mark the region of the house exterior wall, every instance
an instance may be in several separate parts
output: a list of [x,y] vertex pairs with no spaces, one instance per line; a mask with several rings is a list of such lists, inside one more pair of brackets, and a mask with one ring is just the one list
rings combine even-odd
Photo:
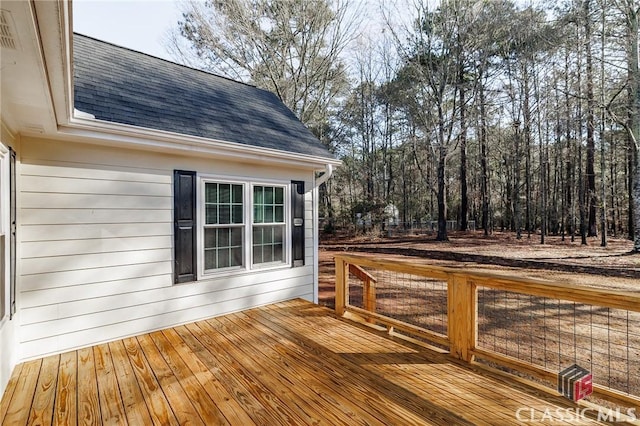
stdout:
[[[23,137],[18,170],[18,263],[17,300],[20,316],[18,359],[23,360],[159,329],[204,318],[297,297],[313,300],[315,284],[314,267],[313,172],[309,170],[220,161],[213,158],[199,158]],[[204,174],[261,180],[305,180],[305,266],[241,272],[221,275],[191,283],[173,284],[173,215],[172,176],[175,169],[195,171]]]

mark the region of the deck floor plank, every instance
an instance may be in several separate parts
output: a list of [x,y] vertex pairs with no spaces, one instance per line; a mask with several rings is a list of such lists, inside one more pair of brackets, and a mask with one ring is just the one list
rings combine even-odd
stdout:
[[77,351],[72,351],[61,354],[59,368],[54,410],[54,424],[63,425],[73,425],[77,424],[77,416],[78,412],[77,405]]
[[248,387],[241,373],[236,373],[231,369],[227,368],[215,355],[215,347],[201,331],[198,327],[188,325],[173,328],[176,332],[198,359],[208,370],[215,379],[216,383],[224,387],[229,395],[233,397],[235,401],[243,407],[254,423],[258,425],[278,424],[278,417],[274,416],[265,408],[266,402],[262,398],[261,393],[269,390],[261,389],[250,383]]
[[84,348],[77,351],[77,408],[78,412],[77,415],[78,423],[85,425],[92,425],[96,426],[102,424],[101,412],[99,402],[97,377],[95,368],[93,348]]
[[25,362],[20,371],[18,379],[16,381],[16,385],[2,423],[4,425],[22,425],[27,423],[36,390],[36,387],[42,364],[42,359]]
[[261,403],[271,416],[282,419],[287,423],[292,424],[305,424],[304,420],[295,409],[293,409],[280,399],[281,395],[279,388],[270,388],[255,376],[261,372],[251,371],[245,368],[232,354],[232,347],[224,338],[224,336],[211,332],[212,328],[204,322],[199,322],[187,326],[208,349],[211,353],[215,352],[215,357],[227,371],[231,372],[238,380],[240,385],[253,394]]
[[125,411],[116,374],[115,373],[111,353],[107,344],[101,344],[93,348],[95,371],[97,378],[99,404],[102,421],[104,425],[126,425],[127,423]]
[[225,345],[225,352],[232,356],[240,367],[253,376],[253,379],[259,382],[268,389],[277,389],[276,396],[281,406],[285,406],[302,420],[303,424],[322,424],[327,425],[327,419],[314,418],[313,414],[319,411],[313,407],[303,393],[305,389],[300,389],[296,392],[292,392],[290,382],[281,379],[278,375],[278,370],[272,370],[263,363],[260,356],[246,356],[253,353],[248,346],[245,340],[236,336],[232,329],[228,328],[225,321],[215,318],[210,320],[197,323],[205,330],[219,337],[218,343]]
[[139,343],[151,368],[155,375],[161,388],[167,399],[177,419],[180,424],[205,425],[191,401],[180,384],[176,379],[171,369],[164,359],[162,355],[149,335],[148,334],[136,337]]
[[[388,424],[392,421],[396,421],[402,410],[396,407],[394,415],[390,417],[386,401],[379,399],[377,390],[364,385],[359,381],[353,381],[343,370],[312,351],[304,351],[284,335],[282,330],[271,324],[275,328],[270,328],[261,322],[261,319],[249,314],[247,324],[251,324],[256,328],[260,330],[260,334],[270,336],[279,344],[269,343],[265,345],[276,349],[284,360],[295,360],[296,371],[307,371],[307,380],[313,381],[324,394],[329,402],[334,401],[347,416],[355,417],[354,424],[361,422],[368,424]],[[418,418],[409,415],[405,422],[417,422]],[[419,421],[424,424],[425,419]]]
[[58,377],[58,372],[60,361],[60,355],[53,355],[43,359],[41,370],[36,387],[34,398],[31,406],[31,410],[27,424],[34,424],[46,426],[52,424],[57,381]]
[[123,339],[123,343],[134,373],[151,417],[151,420],[154,425],[164,425],[175,426],[179,424],[157,380],[138,343],[137,339],[132,338]]
[[300,381],[302,386],[308,387],[312,398],[319,398],[326,410],[337,410],[344,422],[355,425],[360,424],[385,424],[381,420],[362,407],[367,405],[367,397],[356,389],[350,389],[348,398],[345,394],[345,384],[332,375],[330,370],[322,369],[322,362],[312,354],[290,349],[292,344],[290,341],[285,341],[284,337],[277,335],[258,321],[251,321],[250,317],[241,313],[229,318],[237,323],[242,330],[251,335],[254,349],[270,359],[275,368],[294,369],[300,373],[291,379],[297,387]]
[[209,397],[219,408],[224,416],[231,424],[236,425],[250,426],[256,424],[246,412],[243,407],[227,390],[219,381],[205,364],[198,358],[197,354],[190,349],[185,341],[180,337],[175,329],[167,329],[162,331],[170,343],[176,350]]
[[[304,318],[294,314],[292,317],[286,309],[279,309],[274,306],[269,306],[263,311],[256,311],[261,318],[274,324],[278,325],[278,331],[295,339],[296,343],[324,358],[324,364],[333,365],[334,369],[343,371],[343,381],[356,387],[365,386],[370,401],[374,401],[377,407],[394,407],[386,413],[392,417],[386,424],[426,422],[441,425],[450,425],[452,421],[458,425],[474,424],[466,420],[459,414],[447,409],[442,408],[416,397],[412,391],[390,382],[379,376],[372,374],[348,355],[355,352],[349,344],[354,334],[362,331],[354,329],[344,335],[344,342],[338,343],[339,335],[330,330],[326,332],[329,337],[316,334],[316,324],[304,324]],[[407,348],[402,348],[401,356],[405,356],[407,351],[414,352]],[[392,342],[391,347],[396,348],[396,344]],[[370,347],[366,352],[372,352]],[[336,323],[341,321],[333,319]],[[383,346],[380,350],[386,350]]]
[[[237,314],[216,318],[220,327],[225,330],[224,336],[235,335],[237,340],[246,342],[239,350],[258,355],[252,358],[255,366],[263,371],[271,372],[271,378],[276,381],[275,385],[284,390],[282,399],[290,404],[295,400],[300,400],[302,410],[306,408],[308,413],[325,413],[323,418],[315,418],[313,423],[322,424],[348,424],[355,424],[359,423],[352,417],[346,415],[339,409],[334,409],[336,400],[327,401],[314,385],[316,381],[314,375],[323,375],[322,371],[315,370],[312,374],[291,358],[286,360],[276,355],[274,360],[273,353],[268,348],[272,347],[273,343],[264,344],[260,336],[252,333],[249,327],[244,324],[236,322]],[[288,371],[297,371],[296,375],[288,374]],[[241,330],[242,336],[232,330]],[[252,339],[245,339],[250,335]]]
[[179,382],[200,416],[206,425],[229,425],[229,422],[222,413],[218,405],[213,402],[208,394],[194,376],[191,371],[171,344],[161,331],[149,334],[153,341],[168,365]]
[[17,386],[22,369],[25,364],[18,364],[14,370],[8,382],[3,396],[0,401],[0,424],[3,424],[3,421],[7,413],[9,405]]
[[285,425],[311,424],[388,425],[464,425],[531,424],[529,419],[516,419],[516,411],[523,408],[527,417],[532,411],[542,421],[535,424],[570,425],[601,423],[582,418],[562,419],[557,416],[557,409],[577,409],[574,404],[552,392],[477,366],[470,366],[428,348],[391,337],[366,325],[337,317],[327,309],[299,299],[208,319],[24,363],[15,369],[0,403],[0,425],[52,424],[130,425]]
[[147,408],[147,403],[141,403],[144,399],[134,372],[124,347],[124,343],[121,341],[110,342],[108,345],[112,355],[114,371],[118,379],[119,386],[128,423],[134,425],[138,424],[143,425],[152,423],[151,417]]

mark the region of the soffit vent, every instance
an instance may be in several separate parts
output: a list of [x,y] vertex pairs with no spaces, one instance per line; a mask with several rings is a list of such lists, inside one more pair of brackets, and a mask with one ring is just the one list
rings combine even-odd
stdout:
[[17,42],[14,36],[13,27],[13,23],[10,12],[0,9],[0,47],[13,50],[17,49]]

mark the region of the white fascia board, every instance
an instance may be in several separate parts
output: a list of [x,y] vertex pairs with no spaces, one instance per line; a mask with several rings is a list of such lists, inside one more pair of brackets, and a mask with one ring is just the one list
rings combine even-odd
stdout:
[[55,129],[55,124],[68,119],[70,106],[71,94],[68,82],[72,77],[72,66],[70,61],[69,42],[71,23],[69,17],[69,4],[66,0],[31,2],[31,9],[33,20],[33,26],[36,30],[38,35],[35,39],[38,46],[38,58],[42,68],[44,83],[46,87],[45,94],[47,98],[49,111],[53,126],[46,129]]
[[69,125],[58,125],[59,136],[69,140],[81,142],[142,149],[159,152],[206,155],[247,162],[265,163],[290,166],[321,171],[325,169],[327,165],[338,166],[342,164],[340,160],[329,158],[289,152],[193,136],[123,124],[118,124],[97,120],[92,120],[76,116],[71,119]]

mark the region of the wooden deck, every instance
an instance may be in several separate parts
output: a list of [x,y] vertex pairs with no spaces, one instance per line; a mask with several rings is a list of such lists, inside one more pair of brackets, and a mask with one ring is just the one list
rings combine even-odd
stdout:
[[[153,424],[236,425],[320,424],[341,425],[373,424],[388,425],[428,424],[449,425],[483,424],[490,425],[531,424],[531,408],[539,420],[546,412],[555,415],[557,409],[574,407],[564,399],[481,370],[473,370],[435,352],[394,340],[360,325],[336,318],[332,311],[300,300],[296,300],[211,319],[28,362],[17,366],[0,404],[0,423],[4,425],[42,424],[116,424],[149,425]],[[549,424],[586,424],[576,420],[564,422],[547,418]],[[522,423],[516,417],[517,409],[521,409]]]

